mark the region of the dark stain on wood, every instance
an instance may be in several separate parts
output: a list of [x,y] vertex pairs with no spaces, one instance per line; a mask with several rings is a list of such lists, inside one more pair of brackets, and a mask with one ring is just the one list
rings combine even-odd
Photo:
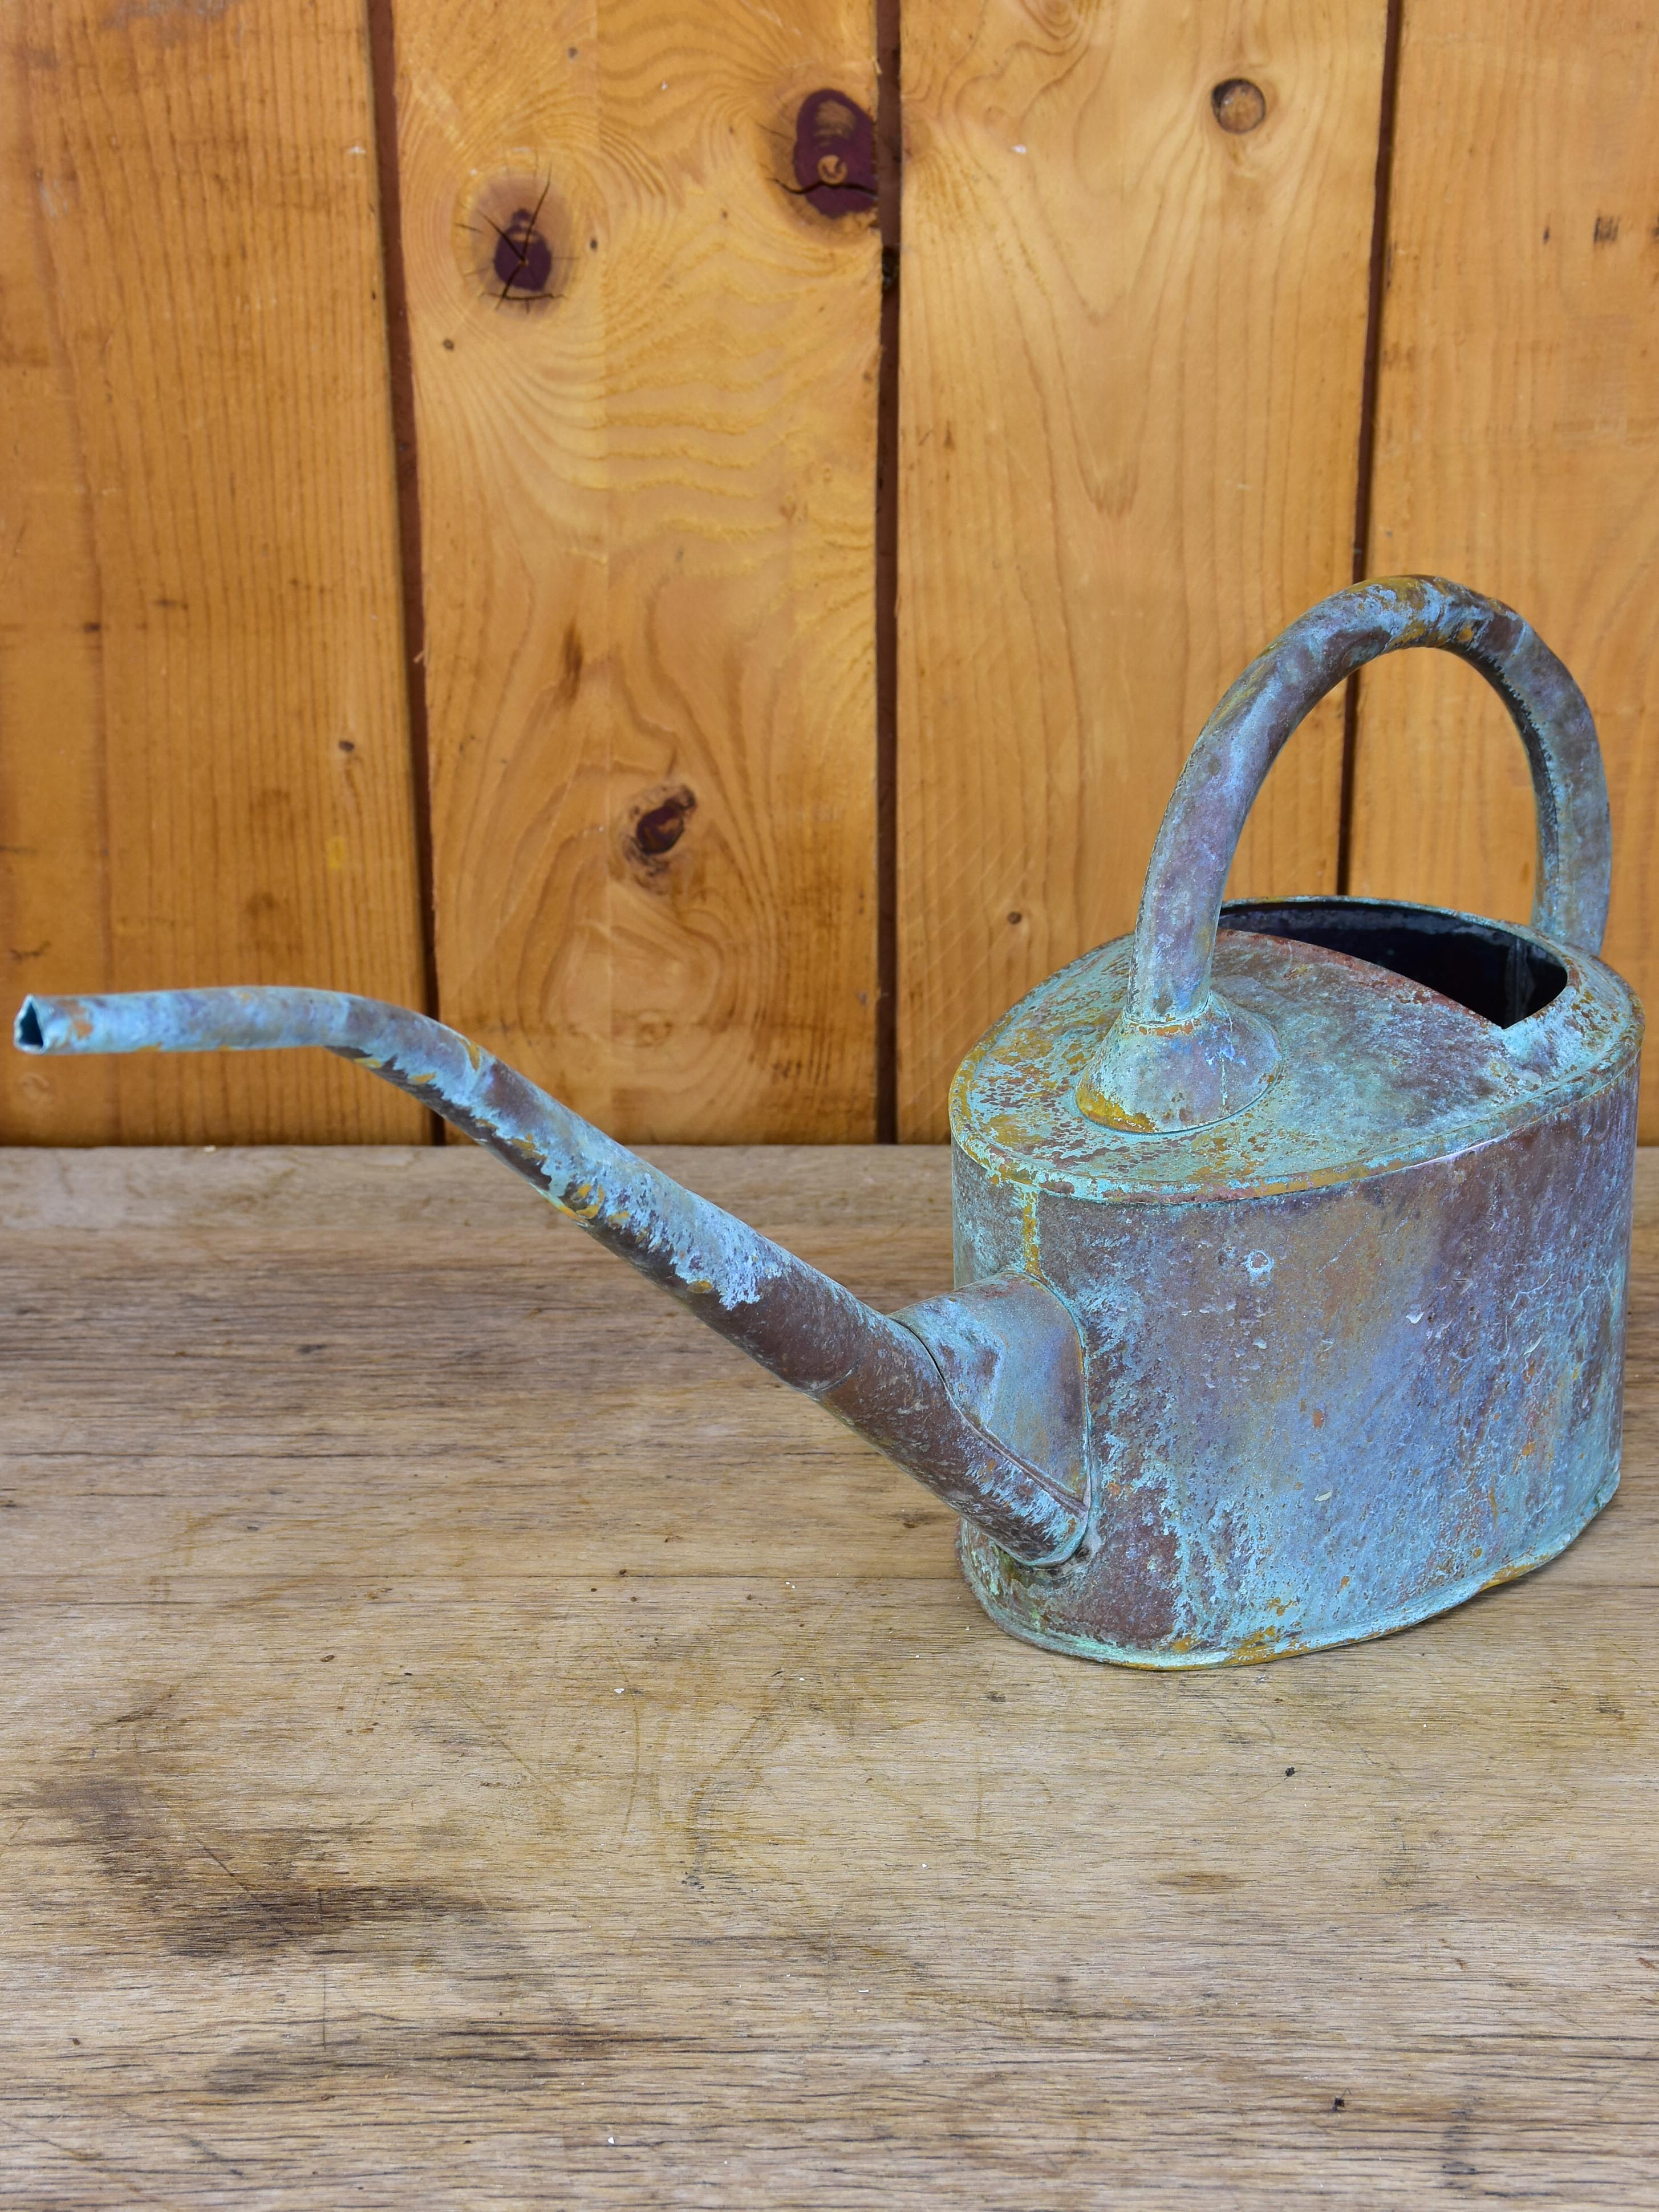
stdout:
[[[9,1808],[58,1823],[65,1845],[87,1852],[101,1877],[141,1908],[139,1917],[167,1953],[200,1960],[267,1955],[314,1944],[339,1951],[343,1939],[390,1927],[420,1929],[484,1917],[486,1909],[476,1894],[453,1893],[426,1883],[352,1881],[329,1863],[337,1853],[337,1840],[301,1829],[270,1828],[221,1835],[185,1806],[167,1801],[137,1771],[136,1758],[72,1766],[9,1798]],[[115,1717],[111,1725],[131,1724],[154,1716],[167,1696]]]
[[684,784],[657,787],[640,794],[631,804],[620,840],[624,858],[635,878],[648,884],[660,884],[667,874],[670,856],[680,844],[697,803],[695,793]]
[[1211,93],[1211,104],[1215,120],[1222,130],[1232,135],[1244,135],[1257,129],[1265,118],[1267,106],[1265,95],[1259,85],[1246,78],[1234,77],[1218,83]]
[[550,2084],[575,2060],[593,2063],[635,2057],[640,2051],[689,2046],[687,2039],[654,2032],[596,2027],[575,2017],[540,1989],[534,1992],[539,2019],[509,2021],[496,2015],[466,2016],[435,2024],[351,2020],[347,2035],[339,2043],[310,2040],[246,2045],[210,2067],[203,2085],[212,2094],[246,2100],[314,2094],[322,2081],[337,2082],[345,2075],[424,2080],[452,2088],[526,2090]]
[[798,112],[793,154],[793,171],[797,192],[823,214],[832,216],[874,212],[877,193],[875,122],[872,116],[842,92],[825,88],[808,94]]
[[557,300],[566,288],[562,273],[573,257],[558,250],[561,209],[550,180],[512,173],[491,179],[479,192],[462,228],[463,261],[486,301],[532,313]]
[[554,268],[552,249],[536,225],[538,212],[520,208],[514,211],[507,227],[500,233],[492,258],[494,273],[501,284],[501,298],[545,293]]

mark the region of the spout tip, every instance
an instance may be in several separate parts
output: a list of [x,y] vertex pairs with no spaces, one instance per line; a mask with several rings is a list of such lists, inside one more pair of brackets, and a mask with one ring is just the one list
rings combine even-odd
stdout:
[[15,1018],[14,1028],[14,1041],[17,1048],[25,1052],[38,1054],[46,1051],[46,1046],[40,1012],[34,999],[30,997],[25,1000]]

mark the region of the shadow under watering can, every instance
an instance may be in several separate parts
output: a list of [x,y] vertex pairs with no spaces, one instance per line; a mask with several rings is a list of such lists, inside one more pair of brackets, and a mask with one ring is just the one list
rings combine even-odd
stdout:
[[[1610,836],[1606,784],[1590,714],[1568,672],[1516,614],[1455,584],[1407,577],[1341,591],[1295,623],[1234,684],[1199,737],[1158,833],[1134,935],[1093,951],[1035,989],[969,1054],[951,1091],[957,1288],[888,1316],[617,1145],[465,1037],[417,1013],[342,994],[270,988],[27,1000],[15,1042],[31,1054],[324,1047],[371,1070],[467,1133],[701,1319],[886,1452],[960,1514],[963,1570],[988,1613],[1012,1633],[1067,1653],[1156,1668],[1256,1661],[1395,1631],[1542,1563],[1574,1538],[1616,1488],[1641,1012],[1628,988],[1597,957],[1609,897]],[[1538,812],[1537,897],[1528,928],[1420,905],[1330,896],[1222,905],[1226,876],[1249,807],[1287,738],[1326,691],[1376,655],[1417,644],[1451,652],[1482,672],[1508,705],[1528,752]]]

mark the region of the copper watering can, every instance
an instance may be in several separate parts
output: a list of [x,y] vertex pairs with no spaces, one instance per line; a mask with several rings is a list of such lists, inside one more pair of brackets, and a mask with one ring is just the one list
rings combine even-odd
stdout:
[[[1616,1488],[1641,1012],[1630,990],[1598,959],[1611,874],[1608,801],[1594,724],[1571,676],[1516,614],[1455,584],[1412,577],[1341,591],[1291,626],[1231,689],[1198,738],[1156,841],[1135,933],[1088,954],[1036,988],[972,1050],[951,1086],[957,1289],[888,1316],[616,1144],[463,1036],[419,1014],[343,994],[267,988],[27,1000],[15,1038],[32,1054],[322,1046],[363,1065],[466,1132],[714,1328],[875,1443],[961,1514],[961,1564],[985,1609],[1010,1632],[1066,1653],[1158,1668],[1254,1661],[1382,1634],[1437,1613],[1558,1553]],[[1538,813],[1537,896],[1528,928],[1419,905],[1326,896],[1221,904],[1244,817],[1272,763],[1308,710],[1336,683],[1378,654],[1419,644],[1459,655],[1499,690],[1527,748]]]

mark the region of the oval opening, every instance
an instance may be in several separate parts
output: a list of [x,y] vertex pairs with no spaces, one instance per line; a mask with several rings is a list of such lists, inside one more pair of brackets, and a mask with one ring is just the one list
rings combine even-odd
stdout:
[[1511,1027],[1547,1006],[1566,986],[1567,972],[1562,963],[1531,940],[1498,923],[1473,921],[1434,908],[1363,900],[1317,898],[1281,902],[1233,902],[1223,907],[1219,927],[1318,945],[1389,970],[1426,987],[1501,1028]]

